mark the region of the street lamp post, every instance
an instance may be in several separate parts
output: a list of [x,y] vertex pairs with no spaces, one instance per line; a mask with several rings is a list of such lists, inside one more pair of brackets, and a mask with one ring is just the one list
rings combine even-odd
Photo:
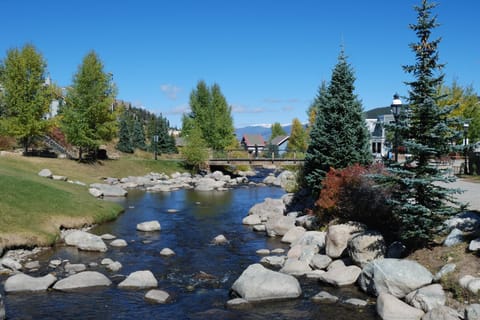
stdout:
[[398,122],[402,106],[402,102],[399,97],[399,96],[396,92],[393,97],[393,100],[391,106],[391,111],[394,117],[395,124],[394,139],[394,155],[395,153],[394,161],[398,163],[398,128],[397,130]]
[[464,123],[463,125],[464,131],[464,174],[467,175],[468,173],[468,156],[467,151],[468,147],[468,131],[469,125],[468,123]]
[[158,140],[159,136],[158,135],[154,135],[154,159],[157,160],[157,148]]

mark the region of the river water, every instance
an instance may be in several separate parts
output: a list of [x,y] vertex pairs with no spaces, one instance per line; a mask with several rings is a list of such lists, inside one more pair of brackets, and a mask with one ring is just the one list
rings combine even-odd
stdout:
[[[330,305],[312,303],[310,298],[321,290],[325,290],[344,299],[355,297],[364,299],[368,298],[355,287],[341,288],[323,286],[316,281],[300,278],[303,294],[299,299],[284,301],[258,303],[247,309],[227,309],[224,304],[230,299],[229,292],[233,283],[248,265],[259,262],[261,258],[255,251],[264,248],[272,249],[281,248],[288,250],[289,246],[240,224],[250,207],[268,197],[279,198],[285,193],[282,189],[274,187],[241,187],[223,192],[195,192],[191,190],[183,190],[167,193],[148,193],[137,190],[130,191],[127,198],[114,200],[125,206],[125,212],[114,221],[94,228],[91,232],[97,234],[110,233],[127,241],[129,246],[122,248],[111,248],[105,253],[92,253],[79,251],[75,248],[59,245],[41,254],[38,258],[42,267],[31,275],[38,276],[57,271],[48,267],[50,259],[67,259],[72,263],[85,263],[96,262],[100,266],[87,268],[105,273],[114,282],[111,287],[67,293],[52,291],[34,294],[10,294],[5,296],[2,285],[0,291],[4,299],[8,319],[337,319],[377,319],[372,304],[365,308],[359,308],[340,303]],[[151,304],[144,299],[145,291],[120,290],[116,286],[127,274],[139,270],[151,270],[159,282],[159,288],[168,292],[172,297],[172,302],[165,304]],[[160,232],[146,233],[136,231],[136,224],[146,220],[160,220],[162,228]],[[108,272],[99,262],[106,257],[122,263],[123,267],[117,274]],[[229,241],[228,245],[216,246],[211,244],[211,239],[220,234],[224,234]],[[177,255],[170,257],[161,257],[158,252],[165,247],[171,248]],[[210,277],[200,277],[201,273],[207,273]]]

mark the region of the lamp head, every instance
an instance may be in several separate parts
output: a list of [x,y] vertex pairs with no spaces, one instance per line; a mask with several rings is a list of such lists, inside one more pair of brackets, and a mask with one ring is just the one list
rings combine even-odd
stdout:
[[403,104],[399,97],[398,93],[395,93],[393,97],[393,100],[391,106],[391,111],[394,116],[398,116],[399,115]]

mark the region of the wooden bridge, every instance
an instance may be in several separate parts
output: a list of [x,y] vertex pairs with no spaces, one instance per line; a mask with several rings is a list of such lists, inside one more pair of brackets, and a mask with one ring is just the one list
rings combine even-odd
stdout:
[[278,166],[292,166],[303,165],[304,160],[292,159],[287,159],[279,158],[275,159],[263,158],[254,158],[234,159],[230,159],[224,158],[226,159],[209,159],[209,166],[236,165],[240,165],[261,166],[269,166],[273,165]]

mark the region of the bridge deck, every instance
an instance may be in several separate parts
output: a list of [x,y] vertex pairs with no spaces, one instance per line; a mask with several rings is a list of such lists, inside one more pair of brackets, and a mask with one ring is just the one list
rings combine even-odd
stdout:
[[281,159],[255,158],[233,159],[224,158],[222,159],[209,159],[209,165],[250,165],[254,166],[271,165],[303,165],[304,160],[292,159]]

